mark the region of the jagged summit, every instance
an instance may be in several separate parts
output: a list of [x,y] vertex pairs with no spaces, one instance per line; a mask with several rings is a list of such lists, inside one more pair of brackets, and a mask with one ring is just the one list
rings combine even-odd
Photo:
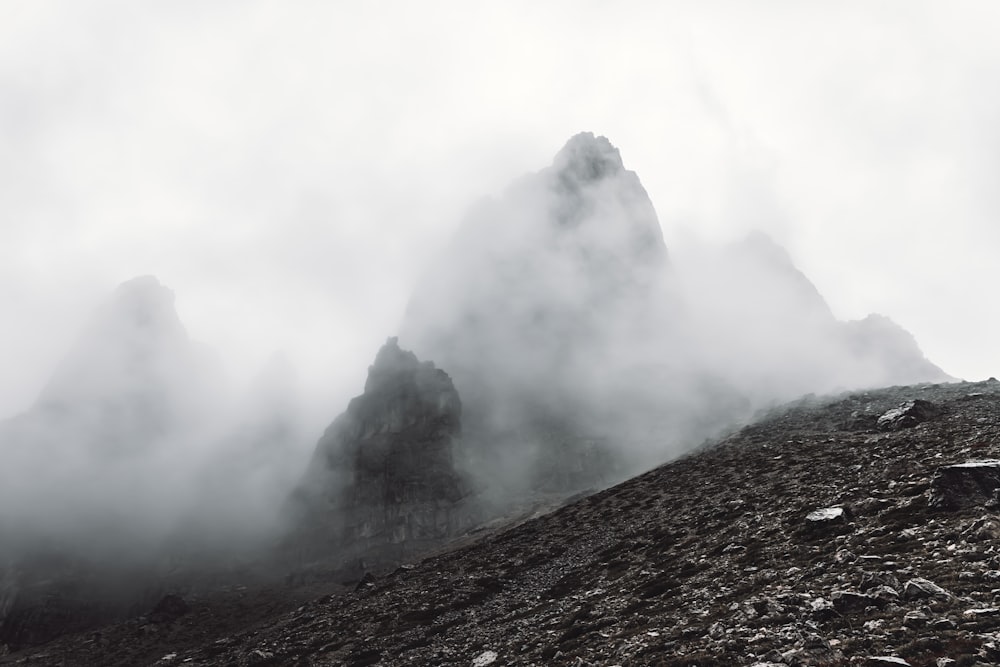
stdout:
[[124,393],[147,393],[175,380],[205,361],[190,339],[174,308],[174,294],[154,277],[144,276],[122,283],[96,312],[41,394],[38,404],[70,406],[88,401],[121,398]]
[[161,324],[180,324],[174,307],[175,299],[174,292],[161,284],[155,276],[147,275],[134,278],[119,285],[112,297],[110,308],[122,316],[130,318],[136,325],[149,327]]
[[[368,375],[365,386],[365,394],[371,394],[398,381],[402,378],[417,374],[421,364],[414,353],[400,348],[398,342],[398,337],[390,337],[377,353],[373,364],[369,366]],[[426,362],[429,368],[433,368],[433,362]]]
[[556,155],[553,162],[553,168],[563,182],[573,182],[577,184],[591,183],[616,174],[624,170],[624,165],[619,151],[605,136],[596,136],[590,132],[582,132],[569,139],[565,145]]
[[320,558],[336,558],[343,562],[355,557],[373,562],[394,558],[445,539],[466,524],[460,505],[467,494],[465,483],[455,468],[453,454],[461,429],[462,402],[448,375],[430,362],[420,362],[414,353],[401,349],[396,338],[389,338],[370,367],[364,393],[351,400],[345,412],[336,418],[319,441],[309,468],[293,499],[292,511],[298,514],[296,531],[291,541],[297,549]]

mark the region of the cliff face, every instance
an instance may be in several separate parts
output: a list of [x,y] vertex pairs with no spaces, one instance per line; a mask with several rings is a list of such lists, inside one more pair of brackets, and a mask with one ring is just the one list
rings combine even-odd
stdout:
[[448,375],[429,362],[420,362],[412,352],[401,350],[395,338],[390,338],[378,353],[369,373],[363,394],[353,399],[321,437],[304,479],[293,499],[302,517],[295,541],[305,553],[348,560],[358,558],[372,562],[391,560],[441,542],[468,525],[465,483],[454,466],[453,452],[461,432],[462,403]]

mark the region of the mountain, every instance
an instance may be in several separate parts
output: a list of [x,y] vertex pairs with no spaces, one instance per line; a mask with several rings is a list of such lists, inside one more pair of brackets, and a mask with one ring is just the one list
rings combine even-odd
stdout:
[[[155,624],[147,617],[105,629],[96,642],[87,635],[65,638],[47,648],[0,658],[2,664],[57,664],[69,654],[81,665],[188,664],[498,665],[502,664],[715,666],[986,665],[1000,661],[1000,614],[993,582],[1000,566],[993,544],[1000,535],[995,496],[1000,488],[1000,383],[990,382],[911,386],[800,400],[699,451],[544,515],[467,536],[466,544],[363,580],[354,587],[240,628],[241,597],[191,599],[192,612],[171,622]],[[252,610],[275,603],[281,591],[273,591],[253,603]]]
[[[219,366],[212,353],[189,337],[175,310],[173,293],[152,276],[143,276],[123,283],[93,315],[31,408],[0,424],[0,643],[18,646],[46,641],[61,633],[82,630],[134,612],[153,601],[178,580],[191,581],[222,568],[220,555],[246,546],[251,535],[259,540],[265,511],[251,501],[268,496],[277,484],[263,484],[275,475],[277,454],[261,455],[260,449],[278,450],[273,430],[264,437],[262,424],[231,436],[245,442],[266,437],[269,447],[257,446],[256,459],[268,458],[268,475],[250,476],[248,446],[213,459],[228,431],[226,390]],[[205,474],[209,467],[243,473],[237,484],[232,475]],[[292,483],[288,482],[280,493],[287,495]],[[238,523],[255,513],[254,522]]]
[[124,282],[95,315],[41,393],[32,412],[51,422],[80,422],[84,431],[94,425],[93,437],[84,446],[117,453],[131,451],[149,446],[151,440],[203,416],[205,399],[219,392],[219,379],[209,352],[190,340],[174,309],[174,294],[150,275]]
[[676,455],[751,418],[754,412],[804,394],[919,381],[943,381],[951,378],[927,360],[909,336],[875,317],[856,325],[838,322],[820,293],[781,246],[760,232],[734,243],[711,247],[692,257],[668,253],[654,207],[636,174],[626,168],[618,149],[606,138],[583,132],[571,138],[548,167],[515,181],[502,195],[475,206],[414,291],[401,326],[400,339],[424,358],[431,359],[452,376],[465,406],[464,457],[460,464],[497,498],[541,489],[578,490],[607,484]]
[[[78,539],[90,542],[96,523],[134,544],[141,541],[140,536],[159,530],[164,497],[173,494],[178,459],[196,452],[194,435],[213,418],[221,399],[223,383],[217,363],[206,350],[189,338],[174,309],[174,294],[148,275],[123,283],[92,317],[29,411],[0,423],[0,449],[5,463],[0,470],[0,522],[17,522],[29,533],[41,525],[62,537],[78,532]],[[137,533],[121,523],[126,517],[140,518],[144,528]]]
[[882,386],[890,384],[907,384],[920,381],[953,381],[951,377],[924,356],[912,334],[886,316],[872,313],[863,319],[844,323],[842,330],[846,344],[856,362],[867,373],[866,382],[867,386]]
[[654,317],[664,303],[659,294],[670,268],[656,213],[636,174],[625,169],[618,151],[606,138],[584,133],[571,138],[550,167],[516,181],[501,198],[484,202],[468,214],[448,249],[414,291],[401,328],[400,338],[424,357],[449,370],[470,409],[470,428],[495,428],[512,417],[523,422],[580,421],[582,403],[593,403],[585,393],[599,393],[600,384],[590,370],[604,369],[612,363],[609,345],[625,332],[652,326]]
[[791,399],[810,392],[827,393],[846,389],[926,382],[944,382],[954,379],[926,359],[911,334],[881,315],[871,315],[862,321],[838,322],[822,295],[785,249],[764,233],[754,232],[739,241],[679,251],[677,273],[687,305],[686,323],[692,333],[691,350],[700,365],[723,377],[758,406]]

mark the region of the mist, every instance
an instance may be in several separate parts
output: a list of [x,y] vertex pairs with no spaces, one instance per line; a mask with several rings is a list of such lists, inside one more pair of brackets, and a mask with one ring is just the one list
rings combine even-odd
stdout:
[[158,563],[185,555],[179,543],[194,541],[198,552],[234,552],[250,546],[274,530],[282,500],[289,493],[309,444],[292,368],[279,357],[261,371],[253,386],[235,390],[228,382],[214,352],[189,338],[174,309],[172,292],[149,275],[124,282],[91,318],[31,408],[0,424],[4,461],[0,478],[0,520],[5,558],[40,550],[82,555],[102,561]]
[[[910,334],[879,314],[852,323],[838,321],[822,296],[782,247],[759,231],[731,244],[695,239],[670,250],[650,194],[607,137],[577,133],[557,152],[550,167],[520,176],[504,192],[470,206],[449,243],[430,259],[396,325],[401,345],[450,375],[464,407],[462,437],[455,445],[455,465],[491,513],[500,513],[524,494],[600,488],[691,450],[712,437],[747,422],[761,410],[809,393],[953,379],[926,359]],[[335,499],[352,477],[350,469],[315,472],[323,428],[347,407],[346,397],[328,398],[301,384],[296,364],[278,352],[247,382],[233,381],[217,351],[192,339],[177,313],[175,294],[151,275],[125,281],[91,317],[29,409],[4,423],[0,436],[5,456],[0,513],[9,555],[53,548],[100,559],[222,567],[234,559],[265,559],[297,525],[287,506],[305,476]],[[351,372],[326,369],[341,381],[354,380]]]
[[[696,241],[668,250],[654,206],[636,173],[624,166],[621,154],[607,138],[583,132],[570,139],[547,168],[517,180],[499,197],[481,202],[469,212],[450,246],[435,259],[413,295],[402,326],[400,342],[451,373],[465,404],[465,448],[470,474],[496,493],[514,497],[540,487],[602,486],[684,453],[707,440],[750,420],[757,412],[808,393],[826,393],[897,384],[947,381],[952,378],[927,360],[909,333],[878,314],[852,323],[838,321],[817,289],[797,267],[787,251],[759,231],[731,244]],[[566,482],[567,467],[575,480]]]

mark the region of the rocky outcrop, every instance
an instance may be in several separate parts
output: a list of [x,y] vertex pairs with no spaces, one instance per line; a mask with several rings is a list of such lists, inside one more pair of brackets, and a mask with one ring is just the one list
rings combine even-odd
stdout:
[[941,467],[932,480],[930,502],[932,506],[947,509],[959,509],[988,506],[997,508],[1000,494],[1000,460],[994,459],[972,460]]
[[368,564],[391,561],[440,543],[468,526],[471,516],[466,485],[454,464],[454,453],[461,430],[462,403],[450,377],[431,362],[420,362],[412,352],[402,350],[393,337],[377,353],[374,364],[370,367],[364,393],[350,401],[347,410],[334,421],[321,438],[303,482],[293,497],[300,525],[291,543],[308,556],[346,562],[361,558]]

